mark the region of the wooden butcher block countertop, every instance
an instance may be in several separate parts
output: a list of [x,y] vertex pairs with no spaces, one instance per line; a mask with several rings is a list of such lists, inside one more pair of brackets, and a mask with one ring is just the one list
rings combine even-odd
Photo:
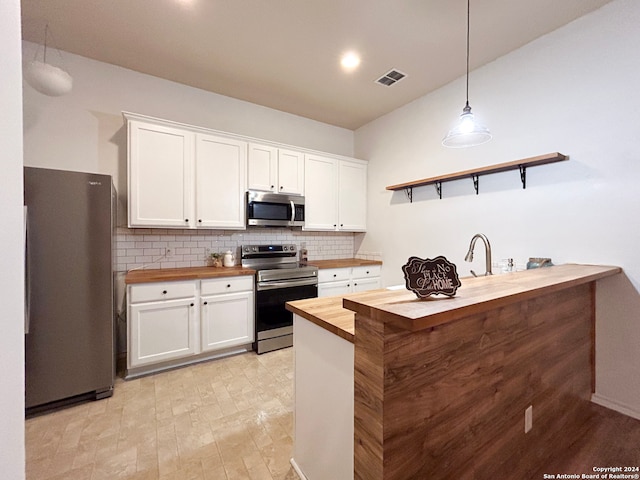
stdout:
[[318,267],[319,269],[342,268],[365,266],[378,265],[382,265],[381,261],[372,260],[368,260],[353,258],[346,258],[344,259],[320,260],[309,261],[308,264],[314,266]]
[[354,343],[354,330],[355,332],[354,312],[343,308],[343,296],[333,296],[329,297],[316,298],[293,301],[286,304],[286,309],[341,337],[350,342]]
[[332,297],[301,300],[287,303],[287,309],[352,342],[355,334],[354,325],[354,312],[362,314],[375,320],[391,323],[408,330],[415,331],[453,321],[471,315],[488,311],[507,305],[576,286],[620,273],[622,269],[618,267],[568,264],[492,276],[460,279],[462,284],[454,297],[435,296],[425,300],[419,300],[414,293],[407,290],[394,290],[380,289],[348,295],[344,297]]
[[125,283],[130,284],[170,281],[205,279],[244,275],[254,275],[256,270],[236,266],[234,267],[193,267],[177,268],[136,270],[128,272],[125,278]]

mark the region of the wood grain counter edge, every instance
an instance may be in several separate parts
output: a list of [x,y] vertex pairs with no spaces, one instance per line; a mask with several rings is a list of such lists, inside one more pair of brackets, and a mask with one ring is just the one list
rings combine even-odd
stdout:
[[255,270],[236,266],[234,267],[193,267],[177,268],[136,270],[128,272],[125,278],[125,284],[149,283],[154,282],[173,281],[207,279],[214,278],[255,274]]

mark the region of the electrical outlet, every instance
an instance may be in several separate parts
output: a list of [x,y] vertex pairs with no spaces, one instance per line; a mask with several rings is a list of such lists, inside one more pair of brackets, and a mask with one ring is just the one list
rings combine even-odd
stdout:
[[525,409],[525,421],[524,432],[527,433],[532,429],[533,419],[532,409],[532,405],[531,405]]
[[165,251],[165,257],[170,257],[172,253],[172,249],[170,248],[166,248]]

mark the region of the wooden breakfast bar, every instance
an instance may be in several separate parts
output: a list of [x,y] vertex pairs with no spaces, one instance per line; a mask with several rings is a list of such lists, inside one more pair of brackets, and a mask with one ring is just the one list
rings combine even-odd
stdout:
[[[296,352],[296,370],[299,352],[305,359],[299,366],[319,369],[326,361],[342,377],[336,357],[348,363],[352,344],[353,380],[353,406],[353,431],[339,425],[327,431],[334,436],[353,433],[352,472],[330,465],[334,454],[323,457],[324,466],[314,465],[312,445],[297,445],[311,440],[302,437],[294,441],[294,464],[301,454],[297,467],[308,480],[327,479],[316,472],[341,471],[331,479],[354,478],[359,480],[528,478],[579,429],[594,387],[595,281],[622,272],[618,267],[583,265],[563,265],[493,276],[463,279],[455,297],[431,297],[423,301],[407,290],[376,290],[352,295],[296,301],[288,304],[302,330],[295,342],[305,351]],[[299,384],[296,371],[296,397],[305,398],[304,385],[315,389],[314,396],[321,395],[322,381]],[[315,349],[311,337],[320,331],[335,343],[332,348]],[[300,409],[296,400],[296,422],[305,425],[317,413],[311,408]],[[525,434],[525,410],[533,407],[533,428]],[[351,377],[337,381],[346,389]],[[321,402],[329,401],[330,390]],[[335,388],[327,380],[326,389]]]

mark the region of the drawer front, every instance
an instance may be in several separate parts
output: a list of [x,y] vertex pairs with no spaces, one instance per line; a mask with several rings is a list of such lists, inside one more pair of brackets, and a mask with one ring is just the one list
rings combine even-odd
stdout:
[[320,269],[318,273],[318,279],[319,283],[338,281],[349,280],[351,275],[351,268],[334,268],[332,269]]
[[195,297],[196,293],[196,281],[184,281],[182,282],[158,282],[130,285],[129,292],[129,299],[131,303],[135,303]]
[[201,295],[206,295],[228,293],[247,291],[253,291],[254,281],[254,277],[249,275],[241,275],[243,276],[226,277],[203,280],[201,282]]
[[352,278],[360,278],[379,277],[381,273],[381,269],[380,265],[373,265],[369,266],[364,266],[354,267],[352,271]]

